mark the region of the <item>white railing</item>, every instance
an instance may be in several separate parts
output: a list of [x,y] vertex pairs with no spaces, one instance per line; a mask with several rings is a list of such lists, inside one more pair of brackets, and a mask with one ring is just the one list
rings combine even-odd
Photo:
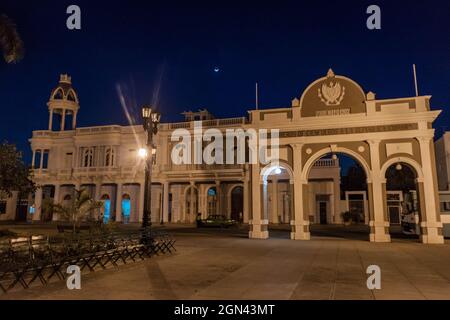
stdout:
[[[241,125],[246,124],[246,117],[239,117],[237,118],[231,118],[219,119],[205,120],[201,121],[202,123],[202,127],[216,127],[233,126],[237,126]],[[167,123],[159,124],[159,128],[163,130],[188,129],[194,129],[194,122],[192,121],[190,122]]]
[[119,132],[121,131],[121,126],[115,125],[111,125],[113,126],[104,126],[90,127],[80,128],[76,129],[77,134],[83,134],[100,133]]
[[338,165],[338,161],[335,159],[319,159],[314,163],[314,167],[337,167]]
[[244,168],[245,164],[214,164],[210,165],[206,164],[187,164],[177,165],[171,164],[169,165],[165,165],[161,167],[162,172],[163,171],[189,171],[202,170],[206,171],[211,170],[221,170],[240,169]]

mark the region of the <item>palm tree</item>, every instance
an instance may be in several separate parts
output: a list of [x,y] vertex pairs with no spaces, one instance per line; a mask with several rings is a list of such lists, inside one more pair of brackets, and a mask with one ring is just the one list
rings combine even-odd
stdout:
[[0,49],[3,53],[4,58],[7,63],[15,63],[22,59],[24,54],[24,47],[23,42],[20,37],[17,31],[15,23],[7,16],[4,14],[0,14]]
[[53,212],[57,214],[64,220],[72,222],[73,226],[73,231],[75,232],[78,223],[84,219],[89,218],[93,218],[92,214],[98,209],[103,206],[103,202],[92,199],[89,194],[85,189],[80,190],[75,190],[75,198],[70,205],[66,206],[59,204],[52,204]]

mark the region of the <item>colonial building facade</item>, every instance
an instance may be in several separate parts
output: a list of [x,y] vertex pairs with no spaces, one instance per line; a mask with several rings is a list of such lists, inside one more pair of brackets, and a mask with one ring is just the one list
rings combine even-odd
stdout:
[[[335,154],[344,154],[356,160],[363,169],[366,177],[367,190],[361,194],[364,208],[364,222],[370,226],[370,242],[390,242],[390,218],[386,172],[394,166],[407,166],[415,173],[420,238],[423,243],[443,243],[439,203],[432,124],[441,111],[430,110],[430,96],[378,99],[373,92],[365,93],[355,81],[329,71],[327,75],[311,83],[298,98],[293,99],[291,106],[285,108],[250,110],[246,118],[216,119],[206,110],[185,113],[186,121],[178,123],[162,123],[154,140],[155,152],[152,180],[152,222],[195,222],[196,215],[223,214],[250,224],[249,238],[265,239],[269,237],[268,223],[284,223],[290,225],[292,240],[310,240],[310,225],[314,223],[342,223],[341,213],[349,203],[341,200],[339,186],[339,164]],[[34,179],[39,186],[33,199],[29,219],[42,221],[59,219],[43,211],[45,198],[62,204],[72,201],[75,189],[86,188],[94,198],[105,201],[104,219],[126,222],[142,221],[144,196],[144,164],[138,153],[145,140],[143,126],[109,126],[77,128],[76,121],[80,103],[69,76],[62,75],[48,102],[49,126],[47,130],[34,131],[30,140],[33,156]],[[170,138],[175,129],[185,129],[194,136],[194,121],[201,121],[203,129],[214,128],[224,132],[228,129],[279,130],[279,163],[262,165],[258,160],[256,164],[173,164],[171,154],[177,142]],[[346,194],[347,200],[356,195]]]
[[436,151],[437,171],[439,172],[438,176],[438,180],[440,201],[440,207],[441,217],[443,224],[443,232],[446,237],[450,237],[450,132],[445,132],[442,137],[437,140],[435,144]]

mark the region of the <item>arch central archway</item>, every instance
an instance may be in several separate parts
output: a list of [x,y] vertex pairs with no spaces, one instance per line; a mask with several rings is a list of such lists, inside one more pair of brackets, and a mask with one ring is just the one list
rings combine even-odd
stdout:
[[303,167],[302,176],[301,174],[302,181],[307,181],[310,171],[316,162],[318,160],[324,156],[330,153],[341,153],[351,157],[358,161],[364,170],[367,178],[368,183],[372,181],[372,173],[369,165],[365,159],[361,155],[354,151],[350,149],[343,147],[338,147],[332,148],[328,147],[322,149],[318,151],[306,161]]
[[370,182],[371,171],[367,162],[360,154],[345,148],[323,148],[311,156],[306,163],[302,175],[305,182],[303,186],[304,191],[303,206],[304,214],[310,225],[310,233],[320,236],[335,236],[346,238],[370,241],[370,231],[369,224],[373,215],[373,210],[370,205],[372,197],[368,186]]

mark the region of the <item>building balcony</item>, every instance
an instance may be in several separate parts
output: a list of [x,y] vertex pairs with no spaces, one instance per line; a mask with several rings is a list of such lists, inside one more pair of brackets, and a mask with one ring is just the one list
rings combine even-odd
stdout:
[[[202,127],[204,128],[213,127],[211,128],[228,127],[238,127],[247,123],[247,119],[244,117],[239,117],[237,118],[215,119],[210,120],[206,120],[200,121],[202,123]],[[188,129],[194,129],[194,120],[189,122],[169,123],[163,123],[159,125],[159,129],[162,130]]]
[[198,171],[225,170],[230,170],[243,169],[245,168],[245,164],[214,164],[210,165],[206,164],[193,164],[179,165],[169,164],[171,165],[166,165],[162,166],[161,170],[164,171]]
[[339,163],[338,159],[319,159],[314,163],[314,167],[316,168],[327,167],[327,168],[332,167],[339,167]]

